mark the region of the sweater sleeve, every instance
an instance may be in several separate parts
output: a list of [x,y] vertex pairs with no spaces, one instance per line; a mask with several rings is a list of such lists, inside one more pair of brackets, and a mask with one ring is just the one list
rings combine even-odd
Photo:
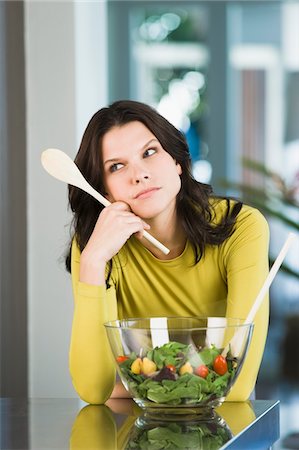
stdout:
[[[226,317],[246,318],[268,274],[268,259],[269,229],[266,220],[258,210],[244,206],[237,220],[236,229],[232,236],[224,244],[225,261],[228,289],[227,308]],[[267,293],[254,319],[254,330],[249,350],[239,377],[227,398],[230,401],[244,401],[248,399],[255,385],[263,354],[268,329],[269,313],[269,297]]]
[[115,383],[115,370],[113,360],[105,330],[104,323],[117,318],[117,305],[114,285],[107,290],[104,286],[95,286],[86,284],[79,281],[80,252],[74,240],[72,247],[72,259],[71,263],[72,271],[72,280],[74,299],[74,313],[72,327],[69,358],[70,371],[74,387],[81,399],[92,404],[103,404],[110,396]]

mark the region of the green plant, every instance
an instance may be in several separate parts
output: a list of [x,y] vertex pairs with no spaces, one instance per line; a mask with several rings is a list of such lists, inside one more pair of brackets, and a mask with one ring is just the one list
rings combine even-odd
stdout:
[[[299,173],[298,171],[292,183],[287,183],[285,179],[279,174],[267,168],[266,166],[259,162],[247,159],[243,159],[244,168],[260,176],[261,181],[261,187],[257,187],[250,184],[233,182],[225,180],[222,184],[224,187],[238,191],[241,195],[243,201],[261,210],[266,216],[275,218],[293,230],[299,232]],[[284,262],[282,270],[290,275],[299,279],[299,273]],[[273,262],[274,259],[270,257],[270,262]]]

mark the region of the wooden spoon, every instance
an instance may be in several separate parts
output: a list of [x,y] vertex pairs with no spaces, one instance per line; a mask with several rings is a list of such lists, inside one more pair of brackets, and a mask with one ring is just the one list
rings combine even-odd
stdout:
[[[91,195],[105,207],[111,204],[108,200],[93,188],[84,177],[74,162],[67,154],[60,150],[51,148],[42,152],[41,157],[41,161],[42,165],[47,172],[54,177],[62,181],[79,188]],[[145,238],[165,254],[169,254],[170,250],[152,236],[146,231],[143,231],[143,237]]]

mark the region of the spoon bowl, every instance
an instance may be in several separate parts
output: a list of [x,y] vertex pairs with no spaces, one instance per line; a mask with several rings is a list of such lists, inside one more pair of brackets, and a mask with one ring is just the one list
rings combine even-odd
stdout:
[[84,177],[74,162],[67,154],[60,150],[52,148],[44,151],[41,156],[41,161],[42,165],[47,172],[54,177],[62,181],[77,187],[84,191],[88,193],[100,202],[105,207],[111,204],[108,200],[93,188]]

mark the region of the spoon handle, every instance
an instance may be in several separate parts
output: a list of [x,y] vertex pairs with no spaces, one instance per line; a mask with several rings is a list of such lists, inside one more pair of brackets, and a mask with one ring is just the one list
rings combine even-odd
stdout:
[[160,249],[165,255],[168,255],[170,251],[170,250],[155,238],[150,234],[148,232],[144,230],[143,235],[143,237],[153,244],[156,248]]
[[[76,186],[78,187],[86,192],[92,196],[97,200],[105,207],[109,206],[111,203],[103,196],[90,185],[86,183],[86,185],[82,186]],[[76,185],[74,184],[73,184],[74,186]],[[73,183],[68,183],[71,184]]]

